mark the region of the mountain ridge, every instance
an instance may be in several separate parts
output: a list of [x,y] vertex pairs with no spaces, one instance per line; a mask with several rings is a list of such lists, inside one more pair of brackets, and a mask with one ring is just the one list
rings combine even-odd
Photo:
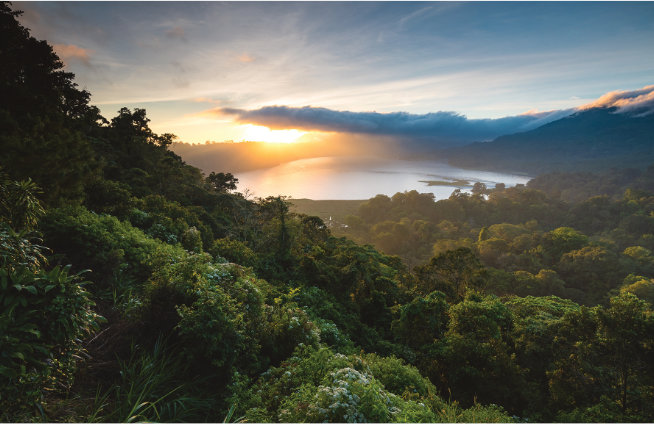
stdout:
[[556,171],[595,171],[615,167],[644,168],[654,162],[654,114],[639,109],[629,113],[621,112],[615,107],[602,107],[583,110],[529,131],[500,136],[490,142],[480,142],[446,150],[444,154],[452,165],[468,168],[495,170],[510,170],[537,174]]

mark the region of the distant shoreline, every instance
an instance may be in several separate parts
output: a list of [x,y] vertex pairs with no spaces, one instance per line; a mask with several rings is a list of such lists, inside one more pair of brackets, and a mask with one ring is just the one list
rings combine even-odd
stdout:
[[457,179],[458,180],[452,180],[448,181],[442,180],[419,180],[419,182],[425,183],[429,186],[444,186],[467,187],[472,187],[472,183],[470,181]]

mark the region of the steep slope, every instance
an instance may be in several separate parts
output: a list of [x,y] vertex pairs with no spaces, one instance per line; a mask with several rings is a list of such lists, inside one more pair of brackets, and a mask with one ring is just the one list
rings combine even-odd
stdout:
[[492,142],[476,143],[447,151],[446,155],[451,163],[458,166],[481,169],[510,170],[536,174],[554,171],[593,171],[616,167],[644,168],[654,162],[654,114],[634,113],[617,113],[616,108],[595,108],[579,112],[530,131],[499,137]]

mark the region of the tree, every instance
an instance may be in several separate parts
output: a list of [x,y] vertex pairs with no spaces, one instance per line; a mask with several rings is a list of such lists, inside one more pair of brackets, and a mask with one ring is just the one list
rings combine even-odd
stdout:
[[6,3],[1,3],[0,11],[0,96],[3,100],[0,106],[0,144],[2,152],[0,163],[12,179],[23,180],[30,178],[43,188],[45,201],[50,204],[82,199],[84,183],[92,178],[96,172],[90,143],[81,130],[95,123],[100,118],[97,108],[88,105],[89,93],[76,88],[73,74],[62,70],[63,64],[50,46],[44,41],[38,41],[30,35],[28,30],[20,25],[16,18],[21,12],[13,12]]
[[236,190],[238,182],[238,180],[233,174],[229,173],[219,173],[211,172],[209,176],[207,176],[205,180],[208,186],[213,190],[220,193]]
[[475,195],[481,195],[486,194],[488,190],[486,184],[480,182],[476,182],[473,186],[471,190],[472,194]]
[[560,227],[547,234],[545,250],[549,254],[553,261],[557,261],[564,253],[579,249],[587,245],[588,241],[588,237],[572,228],[568,227]]
[[496,403],[502,405],[511,411],[524,404],[524,395],[523,384],[518,368],[511,358],[510,342],[509,338],[513,323],[511,311],[497,298],[493,296],[486,297],[474,292],[470,292],[464,301],[450,307],[449,312],[450,319],[447,331],[442,341],[438,343],[437,358],[441,375],[436,381],[441,379],[446,383],[442,390],[451,390],[452,396],[464,405],[471,405],[475,400],[484,403]]
[[561,259],[558,268],[560,274],[567,286],[579,289],[585,292],[587,301],[594,302],[601,300],[605,293],[616,286],[620,280],[619,276],[620,268],[619,257],[612,251],[600,246],[586,246],[578,250],[574,250],[564,254]]
[[435,291],[424,297],[419,296],[414,298],[410,303],[403,305],[399,308],[399,318],[392,323],[392,329],[397,339],[405,343],[415,349],[419,349],[426,345],[433,343],[435,340],[441,338],[447,328],[448,318],[447,312],[449,307],[446,301],[445,295],[441,292]]
[[428,264],[416,267],[415,271],[417,279],[417,289],[419,293],[427,294],[437,290],[444,292],[450,300],[456,302],[462,299],[468,289],[478,289],[484,286],[484,280],[485,270],[477,258],[471,250],[467,248],[457,248],[459,249],[447,251],[431,259]]
[[654,411],[649,400],[654,377],[651,367],[654,342],[654,318],[646,303],[628,292],[612,298],[608,308],[598,306],[591,309],[582,307],[578,311],[566,313],[556,334],[553,347],[555,353],[552,370],[548,372],[549,384],[554,404],[564,411],[576,408],[579,417],[589,416],[597,408],[612,415],[606,416],[601,420],[624,421],[651,421]]
[[620,289],[620,293],[631,293],[635,295],[640,299],[649,302],[650,308],[654,307],[654,279],[631,274],[625,278],[623,286]]
[[654,348],[654,319],[648,310],[646,302],[638,299],[634,294],[625,293],[611,299],[609,308],[598,308],[598,349],[604,352],[604,365],[611,371],[609,375],[613,378],[612,385],[615,389],[613,397],[624,413],[629,409],[642,410],[647,404],[646,396],[647,387],[654,383],[651,373],[651,364],[648,360]]
[[513,317],[513,326],[511,332],[511,338],[515,354],[514,363],[518,365],[529,384],[525,403],[522,407],[521,415],[537,418],[538,421],[552,421],[554,411],[549,411],[548,405],[550,393],[546,371],[552,368],[552,362],[556,355],[555,342],[561,324],[562,318],[567,312],[574,312],[579,310],[579,305],[571,301],[552,296],[544,297],[512,297],[504,303],[511,310]]
[[385,195],[377,195],[377,196],[360,205],[358,213],[365,222],[369,224],[373,224],[381,221],[387,218],[388,212],[391,208],[392,203],[390,198]]

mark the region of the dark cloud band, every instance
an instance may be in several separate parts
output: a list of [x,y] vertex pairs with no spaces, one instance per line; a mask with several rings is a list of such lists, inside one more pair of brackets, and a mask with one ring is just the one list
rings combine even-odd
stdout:
[[217,111],[222,114],[234,115],[239,122],[261,125],[276,129],[291,128],[306,130],[393,136],[403,138],[430,140],[437,142],[462,144],[477,141],[490,140],[500,135],[529,130],[569,114],[574,111],[558,111],[535,115],[522,115],[493,119],[471,119],[453,112],[439,112],[424,114],[413,114],[402,112],[388,113],[337,111],[324,108],[308,107],[295,108],[284,106],[270,106],[254,110],[223,108]]
[[609,92],[592,103],[577,108],[513,116],[495,119],[470,119],[460,114],[442,111],[424,114],[412,114],[404,112],[387,113],[339,111],[323,108],[306,106],[299,108],[284,106],[269,106],[254,110],[224,108],[214,109],[215,113],[234,115],[238,122],[256,124],[278,129],[294,128],[303,130],[390,136],[403,139],[432,143],[435,147],[491,140],[499,136],[531,130],[548,123],[568,116],[580,110],[596,107],[615,108],[617,112],[637,112],[643,115],[654,112],[654,84],[637,90]]

